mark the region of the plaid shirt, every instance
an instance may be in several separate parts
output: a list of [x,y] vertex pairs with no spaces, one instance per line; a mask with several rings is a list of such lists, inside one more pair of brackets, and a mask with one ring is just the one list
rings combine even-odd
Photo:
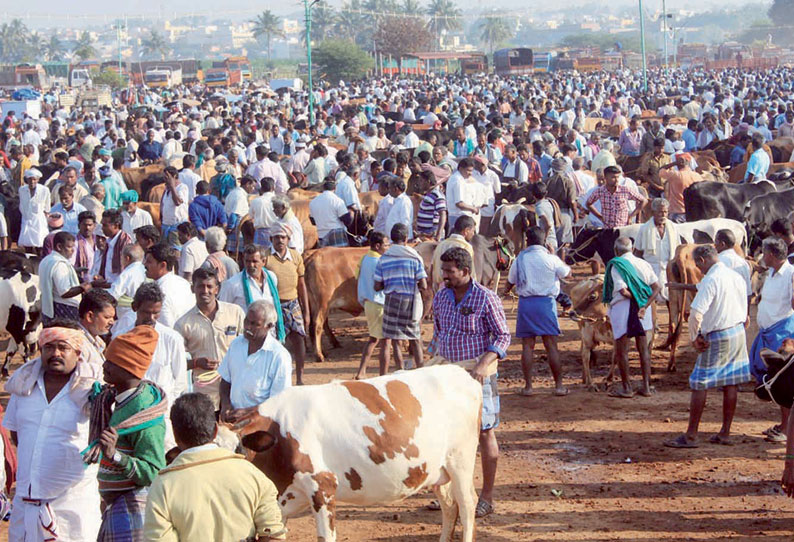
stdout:
[[543,173],[540,164],[537,160],[530,156],[525,162],[528,168],[528,181],[531,183],[535,183],[539,181],[543,178]]
[[477,358],[487,351],[495,352],[500,359],[504,358],[511,339],[502,303],[494,292],[472,280],[469,289],[458,305],[455,300],[454,291],[449,288],[444,288],[437,292],[433,301],[434,325],[434,340],[436,344],[436,353],[453,362],[457,362]]
[[601,201],[603,221],[605,227],[610,228],[622,227],[628,225],[629,214],[629,199],[634,200],[642,204],[646,202],[646,198],[631,188],[619,185],[614,193],[609,192],[605,185],[596,188],[589,197],[586,203],[588,207],[599,200]]

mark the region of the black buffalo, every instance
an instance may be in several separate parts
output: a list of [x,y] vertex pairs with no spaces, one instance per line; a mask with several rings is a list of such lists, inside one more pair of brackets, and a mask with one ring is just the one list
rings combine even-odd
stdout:
[[748,184],[732,184],[719,182],[703,181],[694,184],[685,189],[683,195],[685,205],[687,221],[694,221],[720,217],[743,221],[745,207],[755,197],[776,191],[776,185],[771,182],[763,182]]

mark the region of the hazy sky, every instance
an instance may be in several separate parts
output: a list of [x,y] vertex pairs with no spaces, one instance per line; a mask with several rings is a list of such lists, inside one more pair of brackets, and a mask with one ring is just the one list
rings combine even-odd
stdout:
[[[300,13],[302,1],[252,3],[250,0],[224,0],[222,12],[214,9],[219,3],[215,0],[172,0],[168,1],[134,0],[123,2],[98,2],[94,0],[74,0],[67,2],[60,0],[31,0],[13,3],[9,1],[0,3],[0,22],[6,22],[13,16],[21,16],[30,26],[49,26],[71,22],[70,26],[81,26],[85,24],[102,24],[104,19],[126,14],[156,16],[162,12],[169,19],[174,13],[183,15],[196,14],[226,17],[236,20],[243,20],[264,9],[268,8],[280,15]],[[480,8],[484,9],[500,7],[511,9],[523,9],[530,6],[523,0],[458,0],[458,4],[465,10]],[[694,3],[689,0],[667,0],[668,8],[692,9],[695,4],[698,10],[741,5],[744,0],[709,0]],[[560,7],[573,7],[584,4],[593,4],[593,0],[559,0],[553,3],[556,10]],[[661,0],[645,0],[645,9],[651,12],[661,8]],[[614,0],[608,4],[612,7],[636,5],[636,0]],[[330,0],[331,5],[339,6],[342,0]]]

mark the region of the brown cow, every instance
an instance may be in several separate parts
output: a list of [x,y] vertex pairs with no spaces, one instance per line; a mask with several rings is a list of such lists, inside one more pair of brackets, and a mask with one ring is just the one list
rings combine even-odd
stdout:
[[339,309],[356,316],[363,313],[363,308],[358,301],[356,276],[361,258],[369,251],[368,247],[345,248],[339,247],[324,247],[305,255],[305,279],[308,293],[311,314],[310,335],[314,344],[317,362],[325,362],[321,341],[322,331],[326,332],[334,348],[340,347],[339,342],[328,324],[328,314],[333,309]]
[[150,202],[155,202],[159,204],[162,200],[163,195],[165,192],[166,187],[165,183],[152,187],[147,194],[146,200]]
[[[729,182],[734,183],[738,183],[742,181],[746,172],[747,162],[736,166],[729,171]],[[779,163],[771,163],[767,175],[768,176],[778,171],[788,169],[794,169],[794,162],[783,162]]]
[[[595,365],[596,355],[595,348],[601,344],[613,345],[614,341],[610,322],[607,313],[607,305],[602,302],[603,275],[596,275],[575,284],[571,283],[563,283],[563,288],[571,298],[572,308],[569,313],[570,318],[576,322],[580,329],[581,341],[580,347],[584,385],[592,391],[598,391],[598,386],[593,383],[590,371],[591,366]],[[606,381],[611,381],[615,370],[614,350],[611,354],[610,370]]]
[[159,230],[161,226],[160,203],[144,202],[138,201],[137,206],[141,209],[147,211],[151,215],[154,226]]
[[141,186],[144,180],[153,175],[162,175],[164,170],[164,166],[160,164],[153,164],[135,168],[122,168],[121,171],[122,177],[129,190],[134,190],[140,194],[141,192]]

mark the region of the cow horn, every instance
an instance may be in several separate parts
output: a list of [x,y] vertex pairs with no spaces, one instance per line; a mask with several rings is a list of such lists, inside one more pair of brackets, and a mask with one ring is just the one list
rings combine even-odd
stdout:
[[520,205],[521,204],[522,204],[527,200],[525,199],[527,198],[523,197],[518,199],[516,203]]
[[504,205],[505,205],[509,203],[507,199],[503,198],[501,202],[503,206]]

